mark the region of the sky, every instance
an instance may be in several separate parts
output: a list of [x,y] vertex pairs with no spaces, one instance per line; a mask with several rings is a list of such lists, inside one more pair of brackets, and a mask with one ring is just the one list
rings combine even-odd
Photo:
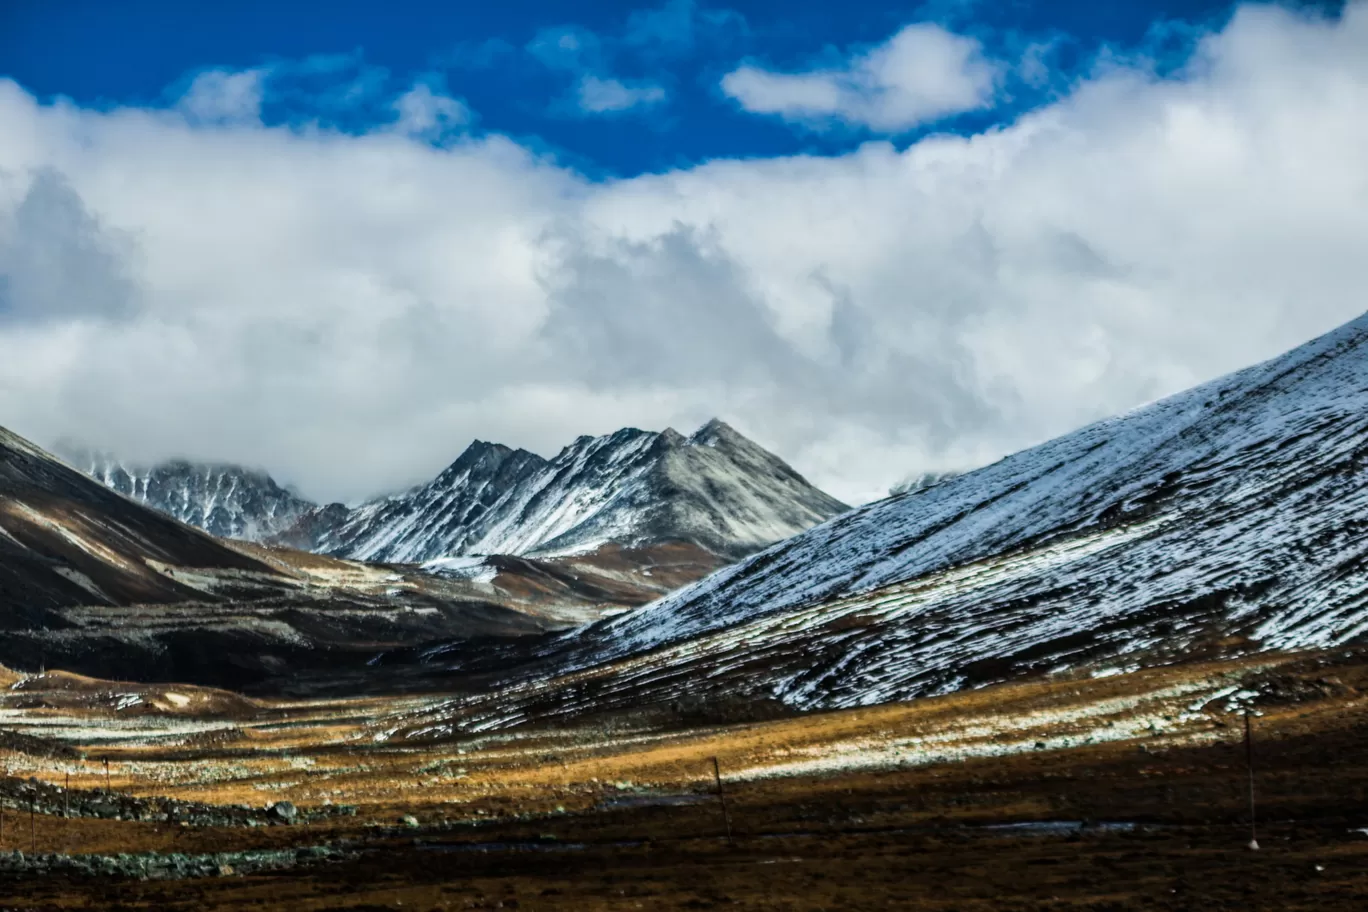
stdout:
[[0,424],[47,445],[76,441],[143,462],[176,457],[257,465],[318,500],[356,500],[430,478],[476,438],[553,454],[576,437],[629,427],[693,429],[717,415],[840,498],[863,503],[918,472],[963,470],[1283,351],[1368,310],[1368,2],[1269,4],[932,1],[920,7],[882,2],[450,3],[232,3],[207,16],[192,3],[17,0],[0,6]]

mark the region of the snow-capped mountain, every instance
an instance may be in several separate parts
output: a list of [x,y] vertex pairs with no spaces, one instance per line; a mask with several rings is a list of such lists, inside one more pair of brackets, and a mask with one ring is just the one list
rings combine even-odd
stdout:
[[1244,652],[1338,646],[1368,635],[1368,315],[1276,359],[1062,437],[967,474],[851,511],[634,612],[594,624],[531,660],[535,676],[496,695],[497,703],[459,710],[470,726],[504,724],[533,716],[575,711],[591,679],[595,709],[742,692],[802,709],[862,705],[948,691],[1023,674]]
[[405,648],[445,637],[515,637],[566,626],[534,596],[515,600],[475,586],[425,574],[222,540],[123,496],[20,437],[0,429],[0,665],[31,670],[46,662],[85,673],[121,678],[255,685],[273,674],[292,681],[305,670],[360,666],[380,648]]
[[96,483],[28,441],[0,428],[0,626],[8,636],[21,626],[49,624],[55,609],[86,604],[166,603],[207,597],[203,591],[167,568],[186,566],[232,575],[270,574],[269,568],[197,530],[185,526],[156,511],[145,509]]
[[317,541],[316,550],[363,560],[393,562],[424,562],[450,556],[480,554],[546,555],[589,552],[607,544],[636,548],[671,541],[689,542],[723,557],[738,557],[802,531],[846,509],[844,505],[810,485],[789,466],[716,419],[687,438],[670,429],[657,433],[628,428],[603,437],[581,437],[550,461],[523,451],[477,441],[434,481],[403,494],[362,505]]
[[131,467],[106,458],[78,454],[70,458],[103,484],[189,524],[226,537],[285,544],[335,556],[375,562],[420,563],[470,555],[560,555],[590,552],[609,544],[633,550],[672,542],[690,543],[722,559],[735,559],[804,530],[848,508],[809,484],[788,465],[716,419],[687,438],[671,429],[656,433],[628,428],[602,437],[581,437],[552,459],[476,440],[454,463],[426,485],[349,508],[339,504],[317,506],[280,487],[269,476],[230,465],[208,466],[175,461],[148,469]]
[[298,523],[303,516],[316,509],[314,504],[279,486],[268,474],[229,464],[198,464],[179,460],[148,467],[124,464],[107,455],[73,450],[67,454],[68,461],[109,488],[188,524],[222,537],[252,541],[267,540]]

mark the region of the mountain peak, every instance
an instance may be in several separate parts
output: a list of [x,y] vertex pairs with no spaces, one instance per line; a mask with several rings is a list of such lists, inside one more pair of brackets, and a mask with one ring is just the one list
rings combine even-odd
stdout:
[[[573,663],[580,668],[627,656],[660,656],[659,664],[627,661],[634,700],[668,699],[659,692],[643,696],[644,682],[692,687],[702,698],[738,685],[733,668],[754,676],[745,682],[797,709],[831,708],[907,699],[1032,674],[1104,663],[1113,667],[1258,650],[1328,649],[1361,640],[1368,628],[1368,551],[1362,536],[1368,485],[1361,463],[1368,441],[1368,318],[1362,318],[1280,357],[1015,454],[986,467],[858,508],[635,612],[585,629]],[[595,676],[604,693],[617,683]]]
[[480,554],[550,555],[594,550],[603,546],[646,547],[667,542],[687,542],[729,559],[799,532],[845,509],[844,505],[817,490],[772,455],[748,441],[721,421],[713,420],[688,439],[670,427],[658,433],[628,427],[600,437],[581,436],[548,461],[518,450],[493,471],[469,469],[380,504],[363,505],[319,546],[334,555],[389,562],[424,562],[446,557]]
[[140,503],[151,506],[187,524],[222,537],[252,540],[266,540],[293,524],[316,505],[281,486],[266,471],[225,462],[195,463],[180,457],[147,467],[123,462],[106,453],[77,447],[65,446],[65,461],[108,487]]
[[674,446],[685,445],[691,441],[672,427],[667,427],[660,433],[659,437],[669,445]]
[[474,554],[546,554],[595,549],[610,544],[639,548],[667,542],[686,542],[731,559],[797,533],[846,509],[770,454],[715,418],[686,438],[671,427],[657,433],[628,427],[603,436],[580,436],[552,459],[477,438],[432,481],[349,508],[319,507],[283,490],[267,476],[239,469],[174,462],[147,471],[129,470],[112,461],[87,461],[86,471],[105,484],[187,522],[226,537],[276,541],[353,559],[400,563]]
[[688,440],[692,443],[702,445],[712,445],[722,441],[742,441],[750,443],[749,439],[745,437],[721,419],[714,417],[699,428],[694,433]]
[[474,464],[484,461],[501,461],[509,457],[514,451],[510,448],[501,444],[475,439],[467,446],[443,474],[453,471],[461,471]]

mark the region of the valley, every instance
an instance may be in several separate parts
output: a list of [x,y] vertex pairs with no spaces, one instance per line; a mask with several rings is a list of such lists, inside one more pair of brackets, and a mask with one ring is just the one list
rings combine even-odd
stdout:
[[[736,725],[641,726],[629,718],[437,740],[377,741],[373,737],[440,695],[329,701],[248,701],[224,693],[78,679],[60,673],[11,680],[0,707],[5,727],[33,740],[6,755],[7,843],[41,866],[51,852],[71,857],[161,859],[148,880],[55,871],[44,878],[7,876],[0,852],[0,904],[16,908],[567,909],[699,908],[810,909],[848,908],[1017,909],[1357,908],[1368,841],[1360,831],[1368,790],[1368,655],[1351,651],[1179,666],[1129,674],[1075,675],[908,703]],[[1254,716],[1261,849],[1250,853],[1241,721],[1246,707]],[[208,877],[175,876],[165,860],[220,859]],[[712,758],[721,770],[733,838],[716,796]],[[31,828],[25,809],[38,780],[44,806]],[[290,824],[267,809],[286,800],[299,810]],[[108,785],[124,804],[100,799]],[[230,856],[242,872],[218,871]],[[41,755],[44,742],[70,748]],[[69,777],[76,801],[60,792]]]
[[684,912],[1362,912],[1368,908],[1368,110],[1368,0],[1217,0],[1164,4],[653,1],[649,3],[0,3],[0,912]]
[[[1278,358],[962,474],[915,484],[884,500],[848,511],[720,421],[689,436],[631,430],[579,440],[551,461],[478,442],[429,485],[322,516],[312,508],[305,549],[255,532],[282,503],[264,475],[249,498],[225,476],[167,469],[193,511],[181,517],[148,503],[151,481],[125,495],[13,434],[0,436],[0,797],[8,823],[0,859],[0,903],[23,908],[497,908],[1018,909],[1357,908],[1368,851],[1368,671],[1364,519],[1368,498],[1368,317]],[[1251,769],[1261,847],[1249,849]],[[182,522],[229,522],[234,539]]]

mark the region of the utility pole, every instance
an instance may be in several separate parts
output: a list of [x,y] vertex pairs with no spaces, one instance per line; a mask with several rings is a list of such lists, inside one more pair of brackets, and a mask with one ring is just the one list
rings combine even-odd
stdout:
[[1257,838],[1256,808],[1251,715],[1250,711],[1246,709],[1244,718],[1245,724],[1245,743],[1248,778],[1249,812],[1251,839],[1248,846],[1250,850],[1255,851],[1259,849]]
[[716,788],[723,814],[726,831],[726,836],[729,843],[733,843],[732,827],[730,815],[720,774],[720,767],[717,756],[713,756],[712,763],[714,768]]

